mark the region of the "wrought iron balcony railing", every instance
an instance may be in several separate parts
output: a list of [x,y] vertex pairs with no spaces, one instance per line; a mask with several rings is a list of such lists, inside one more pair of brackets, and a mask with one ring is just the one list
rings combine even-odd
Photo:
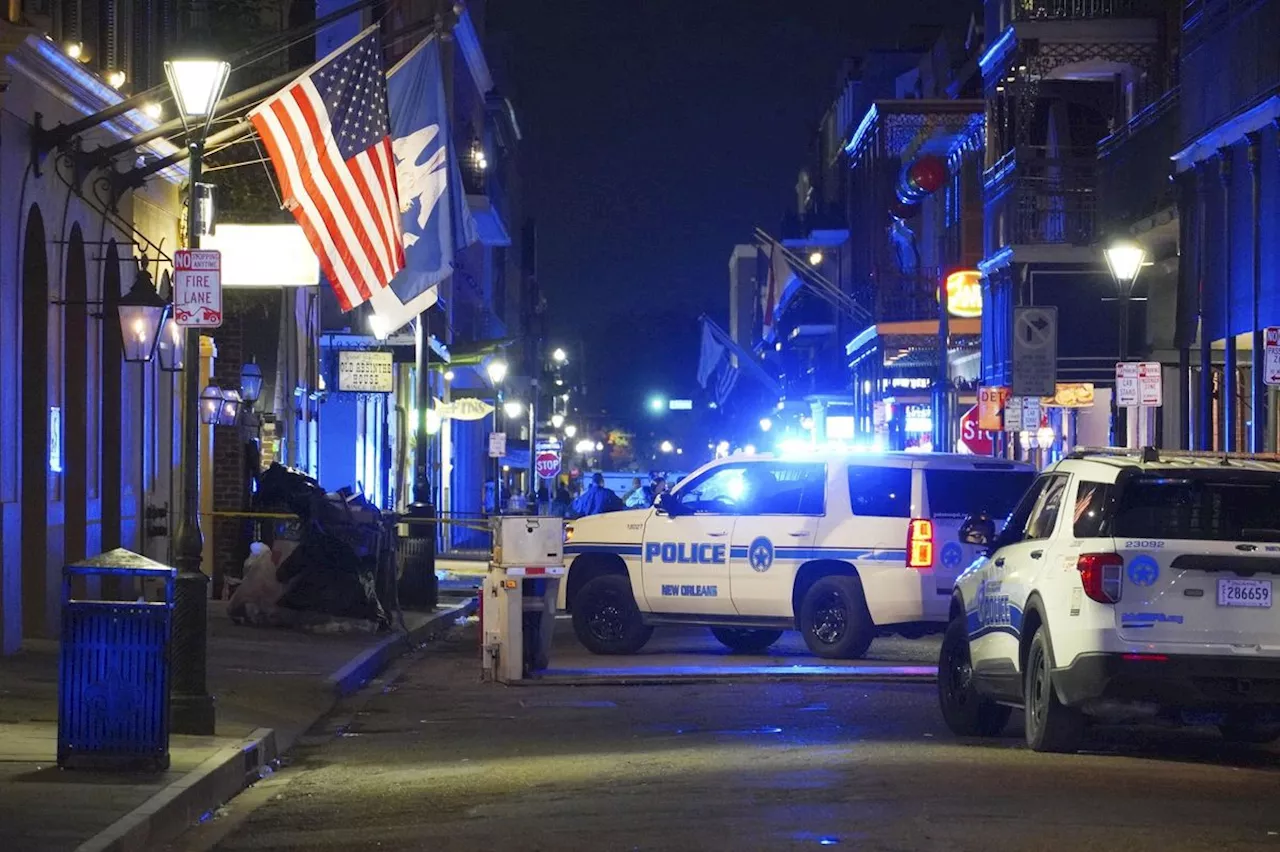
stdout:
[[1092,242],[1096,229],[1098,164],[1096,148],[1049,148],[1042,146],[1021,146],[1008,152],[984,174],[984,195],[987,211],[987,227],[999,229],[988,245],[1062,244],[1081,245]]
[[1148,0],[1001,0],[1011,4],[1009,21],[1084,19],[1140,17],[1151,15],[1153,3]]
[[874,316],[876,322],[900,322],[935,319],[939,316],[938,295],[943,271],[934,267],[923,267],[907,272],[881,272],[855,295],[855,299]]

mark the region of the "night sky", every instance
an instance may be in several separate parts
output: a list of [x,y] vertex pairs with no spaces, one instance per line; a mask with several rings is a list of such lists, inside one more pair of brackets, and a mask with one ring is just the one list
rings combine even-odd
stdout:
[[538,220],[539,277],[548,299],[555,342],[582,342],[588,364],[589,404],[630,420],[651,391],[678,396],[696,393],[697,318],[704,311],[720,322],[727,321],[728,258],[734,244],[749,241],[754,225],[775,233],[784,212],[794,206],[794,186],[813,132],[835,96],[842,60],[870,47],[896,47],[913,26],[966,22],[971,4],[956,0],[574,0],[488,0],[488,27],[503,32],[511,95],[523,130],[522,175],[526,210]]

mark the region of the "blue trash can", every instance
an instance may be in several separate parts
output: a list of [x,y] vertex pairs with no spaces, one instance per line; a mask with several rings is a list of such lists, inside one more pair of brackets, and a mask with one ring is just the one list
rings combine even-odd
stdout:
[[[169,767],[169,648],[176,570],[122,548],[64,567],[60,661],[57,763],[62,768],[163,771]],[[75,599],[75,579],[93,577],[159,581],[162,591],[159,601],[111,601]]]

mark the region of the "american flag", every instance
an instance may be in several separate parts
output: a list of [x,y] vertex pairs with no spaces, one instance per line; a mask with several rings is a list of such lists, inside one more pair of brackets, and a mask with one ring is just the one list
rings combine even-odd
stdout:
[[369,299],[374,291],[384,288],[404,265],[396,175],[389,134],[386,88],[379,35],[376,27],[371,27],[253,110],[248,116],[265,144],[281,185],[284,206],[291,210],[302,228],[336,294],[341,307],[345,312]]

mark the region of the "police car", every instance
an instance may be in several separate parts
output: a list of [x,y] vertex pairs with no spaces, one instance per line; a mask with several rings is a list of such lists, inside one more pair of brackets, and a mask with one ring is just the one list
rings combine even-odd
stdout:
[[1028,465],[959,455],[887,454],[835,454],[785,458],[740,455],[718,460],[695,471],[652,508],[604,514],[576,520],[568,527],[565,551],[569,566],[559,605],[571,612],[576,635],[586,648],[599,654],[628,654],[641,650],[658,624],[705,624],[728,648],[746,652],[763,651],[789,629],[800,629],[809,648],[822,657],[855,658],[864,655],[877,631],[890,630],[914,637],[945,628],[954,579],[977,552],[957,539],[960,523],[972,511],[1006,514],[1035,477]]
[[994,735],[1001,731],[1015,706],[1024,708],[1027,744],[1040,751],[1074,751],[1088,721],[1164,721],[1179,724],[1216,724],[1227,739],[1259,743],[1280,738],[1280,620],[1273,606],[1273,586],[1280,569],[1280,462],[1249,457],[1201,453],[1164,454],[1149,450],[1082,450],[1046,470],[1018,504],[997,536],[992,521],[979,517],[966,521],[960,538],[988,551],[958,578],[940,656],[938,684],[942,712],[950,729],[959,735]]

